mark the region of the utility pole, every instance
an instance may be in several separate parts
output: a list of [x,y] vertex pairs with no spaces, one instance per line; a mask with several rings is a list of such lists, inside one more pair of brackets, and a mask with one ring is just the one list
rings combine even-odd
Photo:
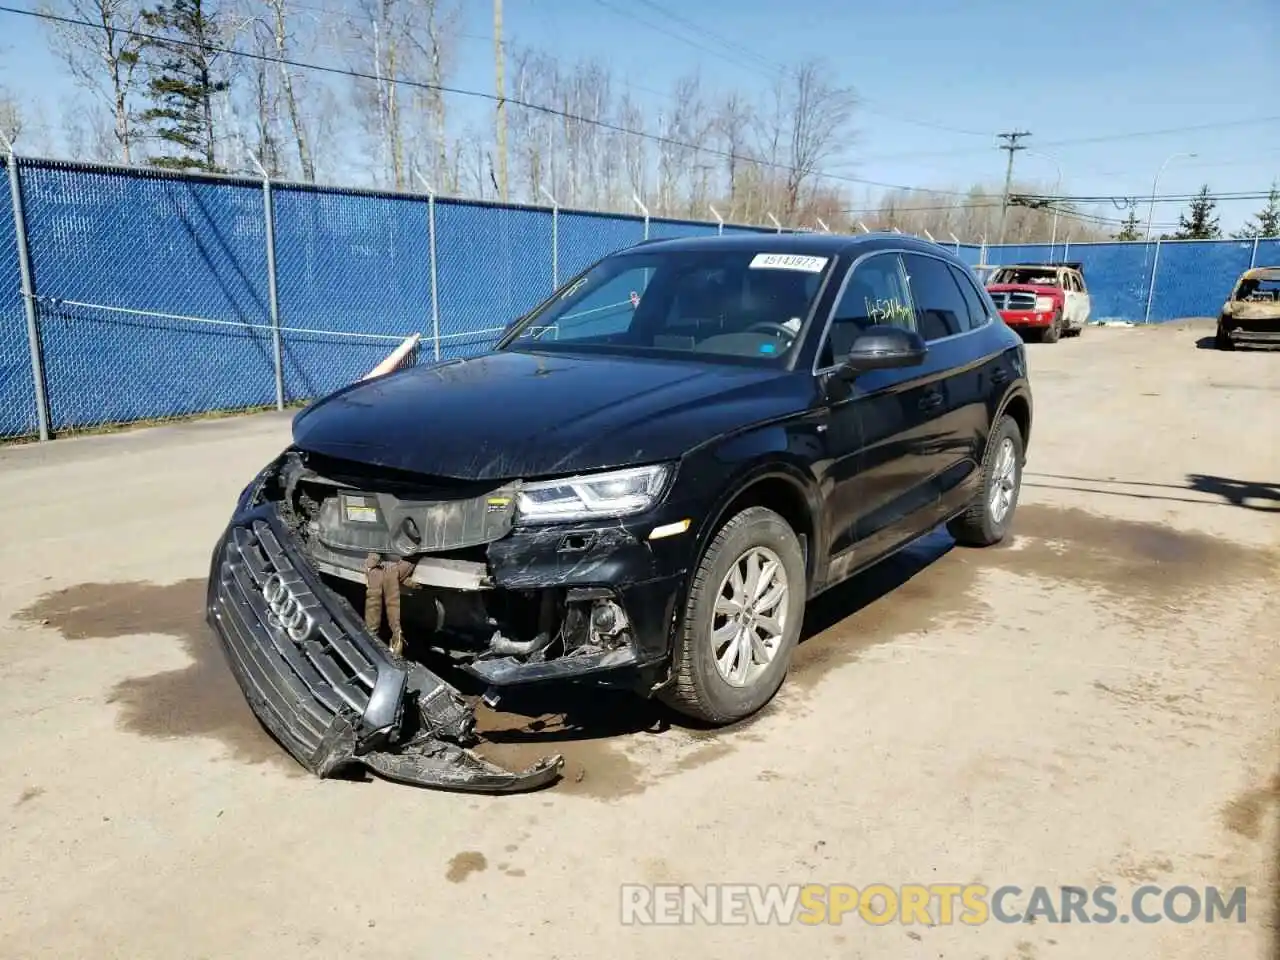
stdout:
[[998,244],[1003,245],[1005,241],[1007,212],[1009,204],[1014,157],[1016,151],[1028,149],[1017,142],[1021,139],[1031,135],[1028,131],[1016,131],[997,134],[999,138],[1007,142],[999,148],[1008,152],[1006,177],[1002,201]]
[[495,91],[497,99],[496,116],[496,134],[498,158],[498,171],[497,175],[499,198],[504,203],[509,200],[508,191],[507,136],[506,121],[504,67],[504,49],[502,36],[503,16],[503,0],[494,0],[493,11],[493,26],[495,65]]

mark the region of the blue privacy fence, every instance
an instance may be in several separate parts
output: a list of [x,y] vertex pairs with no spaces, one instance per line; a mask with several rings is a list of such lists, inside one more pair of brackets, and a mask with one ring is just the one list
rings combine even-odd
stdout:
[[[770,229],[483,203],[416,195],[378,193],[26,159],[8,165],[9,198],[0,198],[0,438],[40,436],[113,424],[286,404],[322,395],[363,375],[409,334],[422,333],[422,358],[462,356],[486,348],[507,323],[599,257],[643,240]],[[1253,263],[1280,263],[1280,240],[1194,243],[1100,244],[958,249],[970,264],[1053,258],[1083,260],[1097,318],[1160,321],[1182,316],[1214,315],[1236,276]]]

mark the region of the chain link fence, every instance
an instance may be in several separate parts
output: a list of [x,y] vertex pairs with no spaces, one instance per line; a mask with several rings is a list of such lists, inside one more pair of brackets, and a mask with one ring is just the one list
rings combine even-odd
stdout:
[[[230,411],[281,407],[319,397],[366,374],[411,334],[422,335],[415,355],[423,361],[467,356],[488,348],[509,323],[601,257],[643,241],[715,234],[774,233],[772,228],[464,201],[423,193],[393,194],[21,158],[9,183],[22,203],[0,198],[0,440],[40,436],[43,387],[48,434]],[[1280,240],[1005,246],[942,243],[971,265],[1053,260],[1082,261],[1096,319],[1151,320],[1214,315],[1236,277],[1251,265],[1280,264]],[[38,348],[33,366],[25,303],[19,231],[24,227]]]
[[[277,294],[281,339],[283,401],[290,402],[322,396],[363,376],[408,335],[432,331],[432,288],[427,204],[411,198],[296,187],[270,187]],[[259,204],[266,203],[261,188]]]

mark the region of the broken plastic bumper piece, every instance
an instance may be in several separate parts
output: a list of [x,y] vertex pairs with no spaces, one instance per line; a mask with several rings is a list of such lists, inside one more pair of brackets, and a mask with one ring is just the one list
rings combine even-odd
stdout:
[[265,505],[235,519],[214,553],[207,595],[207,619],[222,643],[230,667],[256,716],[299,763],[320,777],[338,776],[361,767],[394,781],[426,787],[485,793],[512,793],[536,789],[557,779],[564,762],[560,756],[547,757],[522,772],[504,770],[466,749],[474,740],[474,711],[454,688],[424,667],[396,658],[374,640],[349,608],[323,585],[299,555],[273,508]]

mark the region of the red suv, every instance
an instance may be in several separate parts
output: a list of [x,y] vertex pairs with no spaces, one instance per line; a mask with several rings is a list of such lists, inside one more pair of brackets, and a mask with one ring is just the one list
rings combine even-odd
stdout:
[[1060,264],[1017,264],[992,268],[985,285],[1006,324],[1022,333],[1046,343],[1056,342],[1062,335],[1075,336],[1080,334],[1089,318],[1090,300],[1084,281],[1080,263]]

